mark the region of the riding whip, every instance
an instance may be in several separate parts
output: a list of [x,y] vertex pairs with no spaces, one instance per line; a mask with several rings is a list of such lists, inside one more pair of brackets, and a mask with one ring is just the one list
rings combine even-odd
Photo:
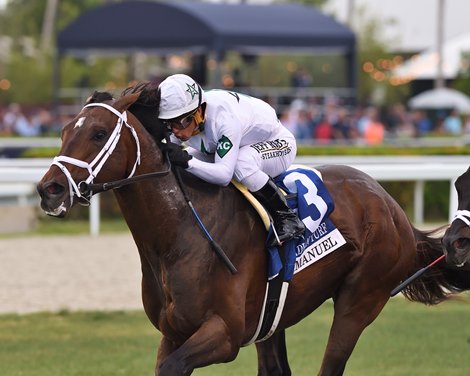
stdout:
[[[236,268],[220,246],[211,236],[205,227],[197,213],[185,189],[184,188],[179,168],[175,168],[174,171],[176,179],[186,201],[196,219],[196,221],[216,253],[222,260],[232,274],[236,274],[238,272]],[[171,166],[171,163],[168,154],[166,156],[168,162]],[[168,135],[166,138],[166,142],[170,142]]]
[[391,291],[390,296],[392,297],[399,293],[402,290],[412,282],[423,274],[430,268],[436,264],[444,258],[445,258],[445,255],[441,255],[440,257],[427,266],[422,268],[415,273],[407,279],[394,289]]

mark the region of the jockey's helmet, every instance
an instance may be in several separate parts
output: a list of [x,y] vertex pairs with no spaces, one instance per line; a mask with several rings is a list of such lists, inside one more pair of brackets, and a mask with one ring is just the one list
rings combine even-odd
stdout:
[[187,75],[183,74],[175,74],[168,77],[158,86],[161,93],[161,97],[159,109],[159,118],[165,120],[170,119],[174,119],[190,112],[198,108],[201,104],[205,102],[205,98],[204,91],[197,82]]

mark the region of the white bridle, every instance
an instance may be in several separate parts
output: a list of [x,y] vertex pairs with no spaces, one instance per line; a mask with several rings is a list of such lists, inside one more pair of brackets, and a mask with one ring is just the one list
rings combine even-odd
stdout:
[[[73,206],[73,197],[81,198],[88,202],[88,197],[84,197],[80,191],[80,184],[84,183],[88,184],[92,183],[114,150],[120,138],[123,124],[130,130],[135,140],[137,149],[136,154],[136,160],[132,170],[128,177],[129,178],[133,176],[138,165],[140,165],[140,144],[138,136],[132,125],[128,124],[126,111],[121,113],[111,106],[103,103],[91,103],[83,107],[83,109],[91,107],[101,107],[105,108],[117,116],[118,120],[114,129],[108,140],[96,157],[90,163],[70,157],[61,155],[55,157],[51,165],[58,166],[65,175],[68,181],[70,194],[70,206]],[[68,163],[88,170],[89,174],[87,179],[77,184],[75,182],[66,166],[61,163],[63,162]]]
[[452,221],[453,222],[458,219],[462,221],[468,226],[470,227],[470,211],[468,210],[457,210],[457,211]]

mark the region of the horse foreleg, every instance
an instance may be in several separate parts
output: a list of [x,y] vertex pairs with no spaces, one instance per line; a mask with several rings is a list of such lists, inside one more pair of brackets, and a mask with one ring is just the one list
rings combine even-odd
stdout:
[[158,345],[157,360],[155,370],[155,374],[158,374],[158,369],[159,369],[162,362],[172,353],[177,350],[178,346],[169,340],[164,336],[162,336],[159,346]]
[[288,361],[285,339],[285,331],[283,330],[273,334],[270,338],[262,342],[256,343],[258,358],[258,376],[290,376],[291,372]]
[[191,374],[195,368],[203,367],[212,364],[230,361],[234,359],[238,353],[240,346],[241,338],[231,338],[229,329],[223,319],[219,316],[215,315],[205,322],[193,335],[174,351],[170,353],[172,346],[168,340],[161,341],[164,348],[158,350],[159,357],[156,370],[156,376],[186,376]]
[[325,376],[339,376],[343,375],[346,364],[360,336],[365,328],[374,321],[389,298],[381,293],[374,295],[373,291],[361,296],[360,294],[350,294],[340,295],[335,301],[335,310],[334,317],[327,345],[320,370],[318,375]]

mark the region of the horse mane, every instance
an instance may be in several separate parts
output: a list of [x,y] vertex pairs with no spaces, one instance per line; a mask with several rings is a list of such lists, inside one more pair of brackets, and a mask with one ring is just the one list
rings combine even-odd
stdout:
[[[128,109],[142,124],[158,146],[164,138],[165,139],[168,133],[168,130],[158,118],[160,99],[161,96],[158,87],[158,82],[154,81],[142,81],[130,86],[123,90],[120,97],[131,94],[140,93],[138,99]],[[114,100],[113,95],[108,92],[102,91],[94,91],[92,95],[86,99],[85,104],[104,102]]]
[[[441,261],[431,268],[419,278],[405,288],[402,292],[407,299],[429,305],[434,305],[448,299],[454,294],[462,292],[470,289],[470,274],[466,271],[460,270],[450,266],[445,261]],[[428,265],[443,254],[442,237],[436,237],[436,234],[442,231],[442,227],[431,231],[423,231],[413,228],[417,244],[416,267],[421,268]]]
[[122,91],[121,96],[124,96],[129,94],[140,93],[139,99],[129,107],[129,111],[142,123],[144,127],[150,134],[158,146],[164,138],[165,139],[168,133],[168,130],[158,118],[161,94],[159,88],[159,83],[156,81],[142,81],[128,87]]

